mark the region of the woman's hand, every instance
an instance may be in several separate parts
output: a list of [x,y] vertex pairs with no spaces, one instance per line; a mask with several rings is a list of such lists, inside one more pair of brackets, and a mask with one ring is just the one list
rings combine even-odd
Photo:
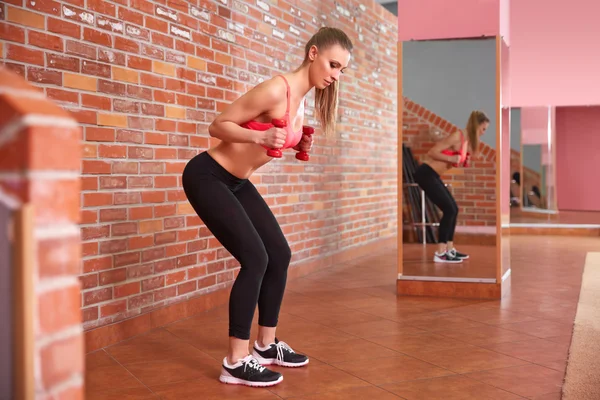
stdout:
[[287,135],[286,130],[279,128],[273,127],[263,132],[263,134],[261,137],[260,144],[270,148],[277,149],[282,148],[285,143]]
[[312,147],[313,141],[312,135],[303,135],[300,142],[299,142],[297,146],[294,147],[295,150],[300,151],[308,152],[310,151]]

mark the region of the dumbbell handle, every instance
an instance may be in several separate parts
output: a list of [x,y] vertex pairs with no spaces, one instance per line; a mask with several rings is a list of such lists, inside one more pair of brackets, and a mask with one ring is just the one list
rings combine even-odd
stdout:
[[[271,157],[277,158],[281,158],[282,156],[282,151],[279,149],[274,149],[272,148],[267,150],[267,155]],[[287,124],[285,120],[283,119],[272,119],[272,123],[275,127],[280,128],[285,128]]]
[[[296,158],[299,160],[303,161],[307,161],[309,160],[309,156],[308,152],[302,150],[297,153],[296,154]],[[310,136],[315,133],[314,132],[314,128],[309,126],[303,126],[303,135],[306,135]]]

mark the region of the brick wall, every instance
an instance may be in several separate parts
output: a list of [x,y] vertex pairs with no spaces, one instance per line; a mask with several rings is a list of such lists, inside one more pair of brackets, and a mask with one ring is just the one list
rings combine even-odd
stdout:
[[[470,168],[453,168],[446,174],[442,176],[443,181],[451,185],[451,191],[460,209],[457,226],[495,226],[496,222],[496,151],[484,143],[480,142],[480,155],[472,160]],[[435,142],[454,132],[459,128],[422,106],[405,97],[405,109],[403,115],[403,143],[412,149],[414,155],[420,163],[424,154],[433,146]],[[468,116],[468,112],[465,116],[465,126]]]
[[[21,237],[19,223],[13,223],[13,260],[19,260],[19,248],[31,262],[33,271],[25,269],[21,263],[15,265],[29,284],[13,281],[13,295],[23,292],[26,285],[31,289],[23,293],[25,304],[31,304],[31,309],[24,305],[16,310],[15,327],[25,347],[33,346],[26,356],[15,354],[21,365],[27,366],[29,355],[33,357],[33,370],[13,371],[35,394],[36,399],[69,399],[82,398],[84,348],[81,327],[79,275],[81,260],[81,245],[78,229],[80,184],[79,168],[81,161],[80,129],[68,113],[45,99],[42,90],[35,89],[20,77],[0,66],[0,202],[17,211],[25,204],[33,206],[33,213],[24,235],[26,239],[17,243],[17,238]],[[32,337],[27,332],[28,325],[33,330]],[[33,398],[18,394],[16,398]],[[19,276],[19,272],[13,269],[13,276]]]
[[[227,286],[234,278],[237,262],[224,251],[191,210],[182,191],[180,175],[188,159],[209,146],[208,126],[218,112],[250,87],[279,72],[293,69],[301,62],[303,45],[322,24],[344,27],[355,43],[356,51],[341,86],[340,121],[337,138],[326,140],[317,133],[311,161],[305,164],[294,159],[292,151],[252,177],[280,221],[292,247],[294,266],[359,245],[396,235],[397,120],[396,115],[396,18],[374,1],[310,1],[301,6],[299,2],[274,1],[92,0],[10,0],[1,5],[0,38],[7,41],[1,50],[7,66],[26,77],[75,116],[83,126],[81,225],[84,258],[81,273],[83,318],[88,329],[131,317],[164,305]],[[312,93],[307,102],[307,124],[315,124]]]

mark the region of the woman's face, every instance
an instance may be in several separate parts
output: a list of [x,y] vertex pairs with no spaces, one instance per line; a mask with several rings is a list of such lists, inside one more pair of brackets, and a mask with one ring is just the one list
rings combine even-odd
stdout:
[[486,131],[489,125],[489,122],[485,122],[479,125],[477,133],[478,137],[481,137]]
[[342,72],[347,68],[350,58],[350,53],[339,45],[337,44],[319,51],[314,45],[309,51],[309,59],[311,63],[309,71],[309,78],[312,85],[320,89],[324,89],[335,81],[338,81]]

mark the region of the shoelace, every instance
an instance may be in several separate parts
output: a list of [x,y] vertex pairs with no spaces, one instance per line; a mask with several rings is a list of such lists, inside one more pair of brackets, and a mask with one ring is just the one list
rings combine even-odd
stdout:
[[294,350],[286,343],[282,341],[279,341],[276,345],[277,355],[277,359],[281,361],[284,361],[284,350],[294,354]]
[[254,369],[262,373],[265,369],[265,367],[261,366],[258,362],[256,358],[255,359],[252,355],[248,355],[247,357],[242,360],[241,361],[244,366],[244,372],[246,372],[246,369],[249,368]]

